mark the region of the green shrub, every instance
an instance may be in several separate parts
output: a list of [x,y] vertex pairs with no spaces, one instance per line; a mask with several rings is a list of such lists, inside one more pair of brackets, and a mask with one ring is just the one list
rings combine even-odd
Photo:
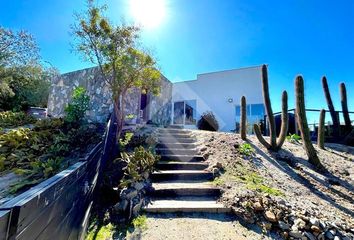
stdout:
[[84,120],[86,111],[89,109],[90,97],[86,94],[86,90],[82,87],[78,87],[74,89],[71,101],[65,109],[66,115],[65,120],[72,123],[80,123]]
[[144,180],[143,173],[150,173],[153,171],[155,163],[159,160],[159,156],[141,146],[136,148],[135,148],[133,153],[129,153],[123,152],[122,155],[122,160],[127,161],[127,167],[123,170],[125,170],[124,176],[121,182],[121,186],[124,187],[129,186],[134,183]]
[[0,112],[0,127],[3,128],[9,128],[21,126],[35,123],[37,120],[33,117],[23,112],[14,112],[8,111],[6,112]]
[[254,152],[255,151],[253,147],[248,143],[244,143],[239,146],[239,151],[242,155],[247,156],[251,156]]
[[218,120],[217,122],[216,118],[212,112],[208,111],[206,112],[204,112],[200,118],[197,124],[198,129],[203,130],[214,131],[218,131],[219,127]]
[[301,142],[298,142],[302,139],[301,138],[299,135],[295,134],[290,134],[286,137],[287,141],[288,141],[295,144],[299,144]]

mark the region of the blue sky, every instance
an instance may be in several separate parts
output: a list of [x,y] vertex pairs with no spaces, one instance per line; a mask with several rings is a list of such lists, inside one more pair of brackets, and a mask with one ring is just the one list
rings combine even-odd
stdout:
[[[274,1],[254,0],[165,0],[167,8],[166,16],[163,22],[156,28],[143,30],[141,42],[152,50],[158,61],[163,73],[172,81],[195,79],[198,73],[215,71],[264,64],[269,64],[270,89],[275,111],[280,109],[279,102],[282,90],[289,90],[289,108],[294,107],[294,79],[297,74],[302,74],[305,80],[307,108],[326,108],[320,81],[322,74],[327,76],[335,105],[340,111],[339,84],[342,80],[347,84],[349,108],[354,110],[354,1],[350,0],[333,1],[303,0]],[[43,59],[57,67],[62,73],[90,66],[87,62],[82,61],[79,55],[71,52],[70,25],[74,22],[73,11],[81,12],[85,7],[85,0],[52,0],[48,1],[36,0],[1,0],[0,25],[15,29],[25,29],[32,33],[38,41]],[[107,3],[109,7],[108,16],[117,23],[123,18],[132,21],[129,9],[129,0],[101,0],[100,3]]]

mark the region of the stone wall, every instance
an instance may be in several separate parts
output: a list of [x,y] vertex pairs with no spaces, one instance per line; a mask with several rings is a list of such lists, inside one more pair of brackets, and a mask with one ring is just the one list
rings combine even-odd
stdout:
[[[108,120],[109,115],[113,110],[113,106],[111,98],[111,94],[109,88],[103,79],[98,68],[96,67],[76,71],[60,75],[53,80],[48,101],[48,114],[54,117],[62,117],[64,114],[64,110],[68,103],[70,102],[73,90],[77,87],[84,87],[90,97],[91,106],[89,111],[87,111],[87,117],[89,121],[98,122],[104,122]],[[170,119],[172,110],[171,108],[172,84],[163,76],[161,94],[158,96],[149,95],[149,100],[147,108],[148,114],[147,112],[148,119],[158,124],[168,123]],[[140,89],[133,88],[128,92],[126,99],[126,114],[133,114],[135,117],[129,122],[134,123],[139,122],[140,118],[140,109],[141,93]]]

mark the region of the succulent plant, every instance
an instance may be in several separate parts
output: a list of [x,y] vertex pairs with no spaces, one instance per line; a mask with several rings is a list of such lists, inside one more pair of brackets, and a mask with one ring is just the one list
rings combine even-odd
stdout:
[[328,85],[327,80],[325,76],[323,76],[322,79],[322,84],[324,93],[327,103],[330,114],[332,119],[333,125],[333,135],[337,137],[340,135],[340,124],[339,119],[334,107],[331,97]]
[[246,135],[247,126],[246,109],[246,100],[245,96],[242,96],[241,99],[241,115],[240,128],[240,132],[241,138],[242,140],[246,140],[247,136]]
[[319,120],[318,133],[317,143],[319,148],[324,149],[325,133],[325,115],[326,111],[323,109],[321,109],[320,114]]
[[282,118],[281,129],[278,140],[276,134],[276,126],[270,99],[269,92],[267,66],[263,64],[262,69],[262,87],[264,102],[268,119],[269,126],[270,132],[270,143],[267,142],[262,135],[260,128],[257,124],[254,124],[254,130],[257,137],[260,143],[262,144],[268,149],[275,151],[279,150],[283,144],[287,136],[288,126],[288,96],[286,91],[283,91],[282,98]]
[[345,124],[346,131],[347,133],[351,131],[352,129],[351,121],[349,115],[347,100],[347,96],[346,87],[344,83],[340,83],[340,89],[341,103],[343,115],[344,120]]
[[297,76],[295,80],[296,105],[296,117],[299,128],[299,129],[301,133],[302,142],[304,147],[310,163],[314,165],[319,169],[322,169],[323,167],[312,144],[310,136],[310,131],[308,127],[308,125],[305,106],[304,87],[304,81],[302,77],[303,76]]

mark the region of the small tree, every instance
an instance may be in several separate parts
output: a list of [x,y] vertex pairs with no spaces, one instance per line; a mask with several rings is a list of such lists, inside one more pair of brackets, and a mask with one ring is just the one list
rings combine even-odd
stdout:
[[77,41],[76,50],[82,53],[86,59],[98,65],[104,81],[108,84],[112,92],[112,98],[114,105],[114,109],[117,119],[118,124],[117,131],[117,137],[121,136],[125,115],[124,111],[125,107],[126,96],[130,89],[137,87],[155,94],[158,94],[160,90],[160,74],[156,67],[156,62],[150,55],[142,50],[137,50],[137,39],[139,35],[139,29],[133,26],[120,25],[116,26],[110,23],[108,19],[101,14],[105,7],[98,7],[94,5],[93,0],[88,0],[88,10],[86,14],[77,16],[78,20],[77,24],[73,26],[73,31]]
[[67,121],[71,123],[78,124],[79,124],[84,120],[85,116],[87,110],[89,110],[90,97],[86,94],[86,90],[85,89],[81,87],[76,87],[73,92],[71,101],[67,106],[65,109],[66,114],[65,119]]

